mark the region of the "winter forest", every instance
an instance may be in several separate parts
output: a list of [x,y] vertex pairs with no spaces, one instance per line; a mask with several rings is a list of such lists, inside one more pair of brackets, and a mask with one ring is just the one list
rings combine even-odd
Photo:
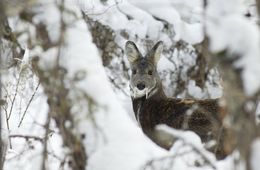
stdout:
[[[0,170],[260,170],[260,164],[260,0],[255,0],[0,0],[0,133]],[[154,128],[159,131],[160,137],[169,136],[174,140],[169,150],[159,146],[144,133],[140,124],[135,115],[132,104],[132,96],[129,81],[133,73],[125,47],[128,40],[134,42],[143,56],[149,52],[157,42],[162,41],[161,57],[157,64],[157,70],[165,93],[169,98],[188,99],[192,101],[211,99],[217,99],[221,108],[222,123],[218,130],[226,129],[225,148],[229,153],[220,160],[208,147],[218,142],[213,140],[206,144],[193,130],[172,128],[162,123]],[[163,111],[158,115],[164,115]]]

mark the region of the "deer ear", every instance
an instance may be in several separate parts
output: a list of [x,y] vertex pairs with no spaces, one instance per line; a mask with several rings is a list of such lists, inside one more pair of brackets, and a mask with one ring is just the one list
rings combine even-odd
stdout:
[[137,47],[134,42],[130,41],[127,41],[125,45],[125,52],[127,56],[129,62],[132,63],[134,62],[139,58],[140,54],[140,53]]
[[157,64],[160,59],[162,51],[163,51],[163,43],[164,42],[160,41],[158,42],[154,45],[154,46],[151,51],[150,57],[152,57],[154,64]]

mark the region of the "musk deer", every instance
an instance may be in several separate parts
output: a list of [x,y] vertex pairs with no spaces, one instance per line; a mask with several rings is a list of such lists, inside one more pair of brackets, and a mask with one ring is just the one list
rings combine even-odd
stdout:
[[166,149],[170,149],[174,141],[165,141],[156,135],[155,130],[155,126],[159,124],[165,124],[173,128],[178,129],[190,130],[198,134],[204,143],[214,140],[216,141],[217,145],[209,150],[214,151],[218,159],[224,158],[229,151],[225,151],[223,138],[225,137],[222,125],[223,116],[221,114],[221,108],[218,99],[210,99],[204,100],[188,99],[168,98],[163,91],[162,83],[157,71],[157,64],[163,49],[163,43],[160,41],[154,45],[154,47],[143,57],[134,42],[130,41],[127,41],[125,47],[125,52],[129,62],[132,73],[130,77],[130,86],[133,108],[136,118],[145,134],[157,144]]

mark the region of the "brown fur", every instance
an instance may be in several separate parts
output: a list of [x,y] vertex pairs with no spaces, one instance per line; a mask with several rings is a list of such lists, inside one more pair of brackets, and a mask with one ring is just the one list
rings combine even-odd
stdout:
[[136,118],[139,122],[143,132],[157,144],[163,148],[168,149],[172,146],[174,139],[168,138],[158,133],[155,129],[156,125],[165,124],[173,128],[177,129],[190,130],[199,135],[203,142],[207,143],[212,140],[216,140],[217,145],[209,150],[215,152],[218,159],[225,157],[231,150],[225,148],[230,148],[226,143],[228,131],[222,126],[222,123],[226,113],[225,109],[219,107],[219,100],[217,99],[198,100],[194,99],[184,99],[168,98],[164,93],[159,75],[156,69],[157,63],[160,58],[160,54],[163,48],[162,42],[156,43],[152,49],[143,57],[136,46],[134,42],[128,41],[126,44],[126,53],[132,72],[130,80],[130,88],[132,91],[132,97],[133,107]]
[[[220,109],[218,99],[197,100],[189,99],[181,99],[167,98],[163,92],[162,88],[158,88],[160,89],[154,95],[147,99],[144,97],[136,99],[133,99],[133,107],[135,115],[141,126],[144,133],[160,146],[166,149],[170,149],[172,142],[163,142],[156,137],[154,129],[156,125],[165,124],[173,128],[178,129],[190,130],[193,131],[200,136],[203,142],[207,142],[213,139],[218,143],[216,147],[209,149],[214,152],[215,152],[218,159],[224,158],[228,154],[225,150],[223,137],[225,132],[222,127],[222,117],[220,113],[219,115]],[[187,114],[190,112],[190,115]]]

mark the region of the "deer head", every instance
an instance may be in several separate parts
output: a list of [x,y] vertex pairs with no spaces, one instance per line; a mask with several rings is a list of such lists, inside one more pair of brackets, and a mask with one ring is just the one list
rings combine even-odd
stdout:
[[157,91],[159,86],[161,85],[161,81],[157,71],[157,64],[160,58],[163,49],[163,45],[162,41],[157,42],[151,50],[147,52],[146,56],[142,56],[134,42],[130,41],[127,41],[125,47],[125,52],[127,56],[130,66],[132,73],[131,72],[130,82],[131,96],[134,98],[140,98],[146,96],[146,98],[148,98],[153,95]]

